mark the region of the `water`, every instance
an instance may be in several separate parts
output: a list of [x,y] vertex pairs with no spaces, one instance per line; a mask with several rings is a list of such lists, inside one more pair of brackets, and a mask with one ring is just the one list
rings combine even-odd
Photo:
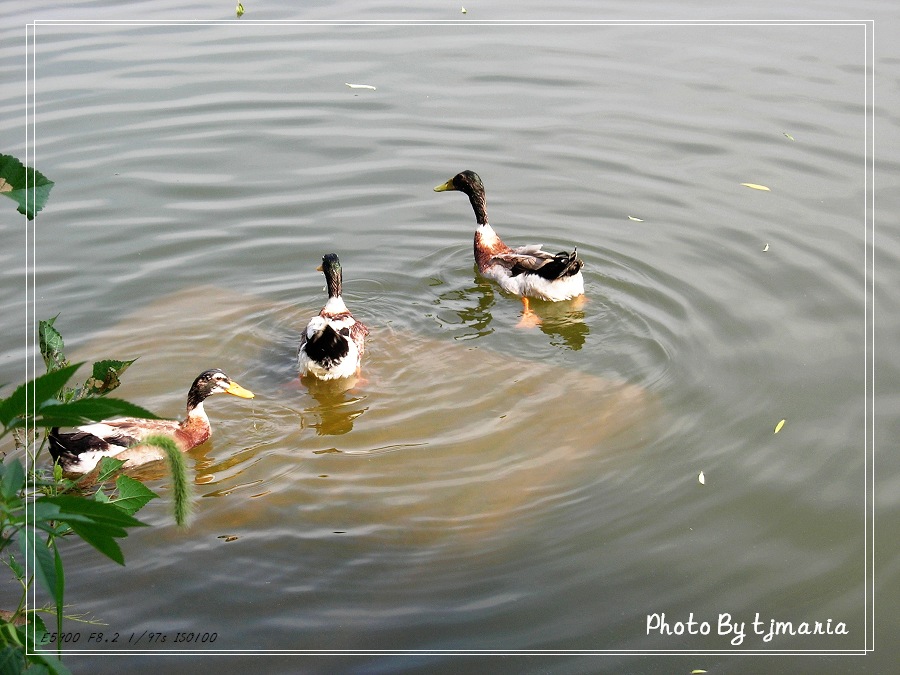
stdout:
[[[876,558],[877,636],[895,626],[897,489],[888,450],[899,365],[882,338],[895,334],[896,196],[879,194],[878,308],[867,294],[865,70],[864,28],[846,25],[258,24],[230,19],[230,8],[158,3],[122,18],[221,20],[215,24],[38,26],[34,165],[57,183],[35,225],[37,318],[55,316],[73,359],[138,358],[119,394],[170,417],[182,414],[187,385],[202,369],[218,366],[258,395],[253,401],[210,399],[213,440],[187,457],[197,499],[190,531],[171,526],[164,471],[148,466],[138,474],[165,497],[140,512],[153,527],[131,533],[123,545],[127,565],[120,569],[74,541],[64,546],[67,602],[105,626],[66,625],[83,636],[73,650],[360,650],[378,653],[320,660],[295,656],[262,662],[269,668],[367,672],[456,671],[455,651],[543,652],[542,659],[486,657],[465,663],[487,672],[691,672],[891,672],[890,646],[863,661],[832,655],[756,658],[751,651],[859,652],[872,640],[866,612],[866,419],[866,322],[878,315],[876,401],[879,444]],[[552,251],[576,245],[586,265],[587,304],[535,304],[541,328],[517,329],[522,304],[476,274],[470,253],[474,218],[464,196],[431,189],[467,167],[485,179],[491,222],[509,244],[545,243]],[[372,330],[362,383],[348,390],[298,384],[293,367],[298,333],[325,298],[318,262],[330,250],[342,256],[347,304]],[[245,19],[509,19],[492,7],[436,7],[407,13],[376,3],[348,2],[295,15],[247,5]],[[896,138],[895,91],[881,86],[875,173],[882,190],[897,168],[880,146]],[[39,5],[4,33],[6,64],[22,55],[21,24],[38,18],[97,18],[99,6],[57,10]],[[0,339],[2,382],[23,380],[24,343],[34,330],[21,322]],[[4,316],[24,318],[21,247],[4,254]],[[770,620],[843,623],[848,634],[763,638]],[[6,151],[22,157],[21,88],[4,88]],[[669,623],[710,621],[710,635],[648,635],[647,617],[664,612]],[[875,68],[882,76],[896,61],[888,24],[881,22]],[[177,631],[216,632],[215,644],[174,644]],[[723,614],[746,624],[744,641],[717,632]],[[583,18],[585,4],[571,3],[552,18]],[[111,655],[68,659],[102,671]],[[128,660],[135,672],[158,670],[161,659]],[[623,4],[612,18],[660,18],[666,7],[637,17]],[[243,672],[250,663],[232,658],[215,663],[226,672]],[[546,9],[516,5],[517,18],[544,18]],[[150,632],[167,634],[167,643],[133,642]],[[785,15],[775,6],[753,8],[767,19]],[[163,662],[175,669],[197,665],[185,658]]]

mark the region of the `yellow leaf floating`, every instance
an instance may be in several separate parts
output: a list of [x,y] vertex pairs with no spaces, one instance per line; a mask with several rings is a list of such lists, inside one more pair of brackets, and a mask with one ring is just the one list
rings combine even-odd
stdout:
[[705,476],[703,471],[701,470],[698,476],[698,479],[700,483],[705,485]]
[[770,191],[770,188],[766,186],[752,183],[741,183],[741,185],[752,189],[763,191]]
[[644,222],[643,220],[629,215],[630,216],[627,216],[629,220],[636,222]]
[[774,430],[775,435],[776,434],[781,430],[784,425],[786,420],[782,419],[776,426]]
[[795,141],[794,137],[786,132],[783,132],[785,137],[792,141]]
[[236,7],[236,15],[237,17],[241,17],[244,13],[244,9],[243,4],[239,2]]
[[705,670],[696,669],[692,671],[691,670],[691,675],[699,675],[707,673],[707,671]]
[[462,14],[466,14],[467,12],[466,8],[462,6],[461,11]]
[[363,84],[357,84],[345,83],[345,85],[352,89],[359,89],[376,90],[375,86]]
[[766,243],[763,249],[763,252],[767,252],[769,250],[769,246],[768,243]]

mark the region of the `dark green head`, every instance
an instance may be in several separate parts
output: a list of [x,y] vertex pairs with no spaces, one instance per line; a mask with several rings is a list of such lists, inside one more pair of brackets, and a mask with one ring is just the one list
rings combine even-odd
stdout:
[[488,223],[486,211],[486,201],[484,187],[482,182],[478,174],[470,170],[466,170],[459,173],[445,183],[434,188],[435,192],[448,191],[460,191],[466,194],[469,198],[476,216],[476,219],[479,224],[484,224]]
[[478,174],[470,170],[465,170],[456,175],[445,183],[434,188],[436,192],[454,190],[463,192],[471,197],[473,194],[484,193],[484,186]]

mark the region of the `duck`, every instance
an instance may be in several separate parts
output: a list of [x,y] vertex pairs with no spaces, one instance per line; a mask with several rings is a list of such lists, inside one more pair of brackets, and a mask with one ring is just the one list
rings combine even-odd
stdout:
[[208,397],[215,394],[224,393],[246,399],[254,398],[254,394],[231,379],[221,369],[209,369],[197,376],[187,394],[186,417],[183,421],[133,418],[120,418],[78,426],[73,432],[61,433],[58,427],[52,428],[49,435],[49,451],[65,472],[72,474],[85,474],[91,472],[103,457],[114,457],[125,461],[124,469],[165,458],[164,450],[153,446],[140,446],[141,441],[152,434],[170,437],[181,451],[185,452],[207,441],[211,435],[211,424],[202,404]]
[[486,208],[485,188],[478,174],[470,170],[464,170],[444,183],[435,187],[434,192],[460,191],[468,196],[476,217],[476,226],[474,238],[474,256],[480,275],[495,281],[506,291],[520,297],[523,303],[526,316],[539,323],[530,308],[529,298],[555,302],[584,297],[583,262],[577,255],[577,249],[552,254],[542,250],[542,245],[528,245],[512,248],[503,242],[489,223]]
[[359,375],[361,370],[361,358],[365,350],[365,339],[370,331],[363,323],[355,319],[347,307],[342,297],[342,269],[338,254],[330,253],[323,256],[322,263],[316,270],[323,272],[327,282],[328,300],[319,313],[311,318],[301,336],[298,352],[298,366],[301,377],[309,376],[322,380],[335,380]]

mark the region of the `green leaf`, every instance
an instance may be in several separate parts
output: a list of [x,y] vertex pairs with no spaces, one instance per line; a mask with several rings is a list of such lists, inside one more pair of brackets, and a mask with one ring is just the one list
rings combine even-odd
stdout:
[[26,167],[16,158],[9,155],[0,154],[0,193],[12,199],[18,203],[18,211],[32,220],[37,212],[43,209],[49,196],[50,191],[54,183],[38,171],[30,167]]
[[[36,500],[33,506],[34,526],[55,536],[60,536],[71,530],[106,554],[107,548],[103,541],[116,537],[128,536],[125,527],[145,525],[111,504],[98,502],[88,498],[62,495],[58,497],[48,497]],[[62,506],[54,502],[58,500],[63,500]],[[110,550],[117,551],[114,543]]]
[[53,325],[58,315],[50,319],[39,321],[38,329],[39,345],[40,349],[47,371],[50,372],[59,369],[69,364],[64,355],[64,343],[61,334],[55,329]]
[[102,457],[98,465],[98,476],[96,482],[101,483],[109,479],[118,472],[125,463],[125,461],[117,459],[113,457]]
[[125,475],[120,475],[115,482],[118,489],[118,497],[112,499],[110,502],[130,515],[135,513],[151,500],[160,497],[139,481]]
[[15,498],[24,487],[25,483],[25,474],[24,469],[19,459],[14,459],[6,464],[2,465],[2,479],[0,479],[0,493],[5,501],[9,501]]
[[24,425],[24,420],[30,412],[28,404],[30,395],[34,396],[33,400],[39,407],[51,400],[55,401],[57,393],[63,388],[81,364],[70,365],[55,371],[46,374],[18,387],[9,398],[0,400],[0,422],[7,428],[12,428]]
[[[120,533],[113,532],[111,533],[93,526],[82,523],[70,522],[70,526],[75,533],[85,541],[107,557],[121,565],[125,565],[124,556],[114,537],[124,537],[126,534],[123,529]],[[109,504],[101,504],[98,502],[93,502],[105,506]]]
[[92,375],[85,383],[78,395],[79,397],[104,395],[118,387],[120,384],[120,376],[136,359],[126,361],[112,360],[105,360],[94,363]]
[[17,580],[23,580],[25,576],[25,572],[24,568],[20,565],[13,555],[10,554],[7,563]]
[[0,650],[0,674],[5,675],[13,675],[25,672],[25,660],[24,651],[20,646],[19,648],[8,645]]
[[29,612],[27,615],[27,626],[23,627],[28,629],[27,632],[27,639],[30,640],[33,632],[34,638],[34,644],[41,645],[44,641],[44,635],[48,632],[44,622],[40,615],[35,612]]
[[27,527],[19,532],[20,545],[26,561],[34,561],[34,572],[38,581],[50,595],[56,605],[61,605],[62,599],[57,596],[58,583],[54,558],[46,542],[39,537],[34,529]]
[[43,402],[50,400],[56,399],[58,392],[62,390],[77,370],[83,363],[76,363],[48,373],[35,379],[33,383],[35,399],[39,406]]
[[146,525],[112,504],[104,503],[69,495],[61,495],[54,497],[46,497],[35,501],[35,507],[42,502],[44,509],[51,510],[54,506],[59,510],[53,518],[69,525],[73,532],[115,562],[124,565],[124,556],[115,539],[127,536],[126,527],[142,526]]
[[46,427],[72,426],[117,417],[134,417],[146,419],[160,419],[157,415],[141,407],[120,399],[108,398],[86,398],[62,404],[48,405],[39,408],[38,414],[35,420],[35,424]]
[[[50,675],[71,675],[71,671],[61,662],[59,658],[46,652],[39,652],[36,648],[46,648],[45,637],[48,631],[42,620],[37,614],[32,612],[30,616],[30,625],[17,627],[17,633],[22,644],[27,645],[28,656],[30,664],[29,669],[25,671],[26,675],[46,673]],[[63,631],[57,630],[57,636]]]
[[45,497],[35,501],[35,506],[40,503],[58,508],[58,514],[55,518],[69,523],[74,522],[83,522],[87,519],[100,527],[106,527],[119,529],[127,527],[144,526],[145,524],[113,506],[96,502],[85,498],[72,495],[61,495],[53,497]]

